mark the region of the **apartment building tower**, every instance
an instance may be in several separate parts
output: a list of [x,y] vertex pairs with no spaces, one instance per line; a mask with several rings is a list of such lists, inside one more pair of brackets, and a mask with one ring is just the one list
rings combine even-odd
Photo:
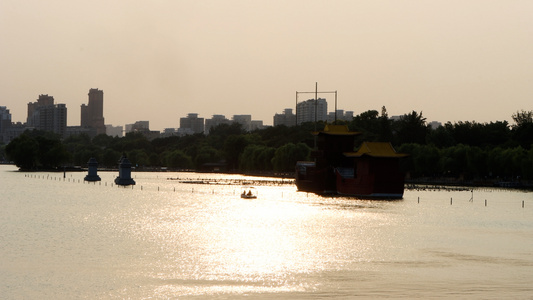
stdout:
[[28,103],[28,107],[27,126],[40,130],[52,132],[64,137],[66,133],[67,123],[67,109],[65,104],[54,104],[54,99],[52,96],[41,94],[37,101]]
[[205,133],[208,134],[209,134],[210,130],[215,127],[222,124],[229,124],[232,122],[223,115],[213,115],[211,119],[206,119],[205,122]]
[[10,141],[7,137],[7,134],[6,134],[11,127],[11,114],[9,110],[6,106],[0,106],[0,144],[6,143],[6,145]]
[[88,104],[81,104],[81,126],[95,129],[97,134],[106,134],[106,128],[104,123],[103,110],[103,91],[98,89],[90,88],[88,95]]
[[203,133],[204,131],[204,118],[199,118],[197,113],[190,113],[185,117],[180,118],[180,127],[181,131],[186,131],[192,133]]
[[280,114],[276,113],[273,118],[273,126],[285,125],[287,127],[296,125],[296,116],[297,115],[293,114],[293,110],[289,108],[286,108],[282,114]]
[[297,103],[297,111],[296,116],[297,120],[297,124],[301,124],[307,122],[323,121],[327,121],[327,104],[326,99],[322,98],[316,99],[311,99]]

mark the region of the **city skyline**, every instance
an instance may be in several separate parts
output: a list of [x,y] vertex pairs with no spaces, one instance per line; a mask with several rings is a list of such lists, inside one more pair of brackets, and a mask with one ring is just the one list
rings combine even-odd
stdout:
[[[67,124],[64,126],[75,127],[90,127],[96,130],[96,134],[104,133],[100,127],[115,126],[119,126],[126,127],[135,123],[143,122],[143,126],[148,129],[147,125],[151,120],[135,120],[134,122],[126,124],[105,124],[104,119],[104,91],[96,88],[90,88],[88,94],[89,98],[88,103],[82,103],[80,106],[80,120],[79,124]],[[162,130],[155,130],[162,132],[167,129],[190,128],[190,123],[183,127],[183,121],[190,118],[196,118],[208,121],[215,120],[221,118],[225,119],[228,123],[233,122],[243,123],[260,122],[262,128],[264,120],[260,120],[252,119],[252,114],[231,114],[231,120],[227,119],[225,115],[213,114],[209,117],[199,117],[199,113],[189,113],[185,116],[180,116],[178,126],[171,127],[167,127]],[[27,120],[16,120],[11,117],[10,121],[14,124],[20,123],[30,127],[34,127],[30,120],[36,105],[41,102],[44,105],[53,105],[55,101],[53,95],[44,94],[40,94],[34,103],[30,101],[27,105]],[[297,123],[308,122],[312,122],[316,117],[314,113],[315,103],[314,98],[298,101],[298,107],[294,113],[302,114],[301,119]],[[330,121],[336,118],[336,111],[344,115],[344,109],[337,109],[332,111],[327,109],[327,102],[325,98],[317,98],[316,103],[319,108],[319,112],[317,121]],[[292,114],[292,108],[285,108],[281,114],[276,112],[272,116],[273,120],[277,115]],[[291,126],[295,125],[296,119],[296,114],[294,114],[294,120],[284,125]],[[7,106],[0,106],[6,108],[10,116],[14,115]],[[200,133],[199,129],[195,129],[194,133]],[[66,109],[66,104],[59,104],[65,107]],[[352,118],[354,113],[350,111]],[[249,131],[253,128],[245,128]],[[263,126],[274,126],[274,124]],[[68,118],[65,112],[65,118]]]
[[[463,121],[485,122],[506,120],[512,123],[511,114],[522,109],[531,110],[533,67],[532,11],[533,2],[529,1],[352,1],[214,1],[154,1],[134,4],[120,0],[110,3],[99,0],[91,2],[72,1],[67,5],[60,1],[6,1],[0,3],[0,37],[3,47],[0,63],[0,105],[10,108],[13,121],[24,121],[26,104],[41,94],[53,95],[57,102],[66,104],[71,112],[85,102],[88,88],[105,90],[104,116],[107,124],[129,124],[139,120],[150,120],[150,126],[156,130],[179,127],[179,119],[189,113],[197,113],[201,116],[247,114],[272,126],[274,114],[295,106],[295,92],[314,91],[316,81],[320,91],[338,91],[338,106],[358,114],[385,106],[390,115],[401,115],[413,111],[422,112],[428,121],[450,122]],[[69,113],[68,126],[80,124],[79,113]]]

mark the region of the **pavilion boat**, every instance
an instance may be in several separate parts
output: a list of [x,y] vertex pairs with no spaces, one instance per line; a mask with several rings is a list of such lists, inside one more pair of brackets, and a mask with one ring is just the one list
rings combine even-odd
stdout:
[[312,157],[315,161],[299,161],[296,165],[296,183],[298,190],[323,194],[334,194],[361,198],[384,199],[402,199],[404,190],[404,176],[399,167],[399,159],[408,155],[396,152],[389,142],[363,142],[356,152],[354,149],[354,137],[361,133],[350,131],[346,125],[326,125],[323,131],[313,133],[317,139],[317,145],[316,150],[312,151]]

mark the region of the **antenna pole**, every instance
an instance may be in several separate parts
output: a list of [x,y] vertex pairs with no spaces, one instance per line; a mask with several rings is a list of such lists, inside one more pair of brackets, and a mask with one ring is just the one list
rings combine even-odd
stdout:
[[298,118],[297,120],[298,114],[297,114],[298,112],[298,107],[297,109],[298,101],[298,91],[296,91],[296,96],[295,111],[295,126],[299,125],[298,124]]
[[317,97],[318,93],[317,86],[317,81],[315,84],[315,130],[316,132],[316,128],[317,124],[316,126],[318,111],[317,113],[318,103],[318,99]]
[[334,124],[337,124],[337,91],[335,91],[335,117]]

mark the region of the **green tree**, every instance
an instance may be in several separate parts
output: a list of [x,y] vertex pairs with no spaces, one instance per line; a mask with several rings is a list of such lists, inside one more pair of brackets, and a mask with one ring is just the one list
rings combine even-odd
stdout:
[[272,164],[272,160],[274,156],[275,152],[274,148],[256,144],[252,144],[247,146],[244,150],[240,162],[240,169],[244,171],[269,171],[273,169]]
[[70,155],[64,146],[58,138],[48,138],[44,136],[37,136],[36,139],[39,145],[38,161],[41,166],[46,169],[54,168],[59,167],[63,165],[70,159]]
[[428,131],[428,127],[426,125],[426,119],[422,115],[421,111],[419,115],[416,111],[412,111],[411,113],[400,116],[399,120],[394,122],[393,128],[395,129],[395,142],[398,146],[404,143],[412,143],[425,144]]
[[12,140],[6,147],[6,153],[9,159],[14,162],[17,167],[24,170],[28,170],[33,169],[37,167],[39,145],[37,141],[26,133],[25,133]]
[[378,117],[379,115],[378,111],[374,110],[369,110],[356,116],[355,116],[349,125],[350,130],[361,132],[360,139],[366,141],[377,141],[379,136],[379,129],[381,125]]
[[161,166],[159,155],[156,153],[153,152],[149,154],[149,165],[153,167],[156,167]]
[[512,131],[512,136],[514,141],[519,145],[526,149],[530,149],[532,144],[533,144],[533,123],[524,123],[519,126],[515,126]]
[[200,168],[203,165],[207,163],[214,163],[219,162],[222,158],[220,153],[221,152],[216,149],[208,145],[203,145],[199,148],[194,160],[196,168]]
[[128,152],[128,158],[134,167],[143,167],[149,164],[149,157],[147,153],[142,149],[135,149]]
[[533,122],[533,111],[526,111],[522,109],[521,111],[518,111],[512,115],[512,119],[514,120],[516,124],[517,125],[514,126],[519,127],[526,124],[532,124]]
[[246,134],[245,130],[243,129],[241,124],[234,122],[230,124],[221,124],[210,129],[208,137],[208,144],[216,149],[223,149],[226,140],[231,136],[238,136]]
[[112,149],[108,148],[109,149],[104,150],[103,155],[101,161],[98,161],[101,165],[109,168],[118,166],[119,160],[121,157],[121,153]]
[[287,172],[294,171],[295,166],[297,161],[308,160],[309,156],[311,150],[310,147],[303,143],[293,144],[294,143],[289,143],[285,145],[276,149],[273,159],[272,159],[274,170],[277,171]]
[[152,147],[150,142],[142,133],[136,132],[131,132],[126,134],[126,136],[121,139],[113,146],[114,150],[121,152],[127,152],[131,150],[138,149],[146,150],[150,152]]
[[184,153],[183,151],[179,150],[174,150],[170,151],[166,151],[162,154],[163,158],[163,161],[167,167],[175,169],[189,169],[193,167],[193,165],[192,158]]
[[228,165],[231,170],[236,170],[238,166],[239,157],[244,150],[247,145],[246,138],[242,135],[231,135],[225,140],[223,148],[225,158]]
[[[434,129],[429,129],[427,137],[427,143],[435,146],[438,148],[443,148],[450,147],[456,144],[451,131],[445,126],[439,126],[438,128]],[[448,126],[452,126],[450,122]]]
[[12,140],[6,147],[6,153],[11,160],[21,169],[54,168],[64,165],[69,159],[69,154],[64,146],[56,135],[47,133],[46,132],[34,130],[35,131],[27,131],[18,137]]
[[94,145],[102,148],[106,148],[111,147],[116,140],[117,138],[112,137],[105,134],[101,134],[94,137],[91,142]]
[[468,164],[467,155],[469,147],[462,144],[458,144],[458,145],[441,150],[441,161],[444,172],[449,176],[462,177],[466,174],[467,169],[466,167]]

